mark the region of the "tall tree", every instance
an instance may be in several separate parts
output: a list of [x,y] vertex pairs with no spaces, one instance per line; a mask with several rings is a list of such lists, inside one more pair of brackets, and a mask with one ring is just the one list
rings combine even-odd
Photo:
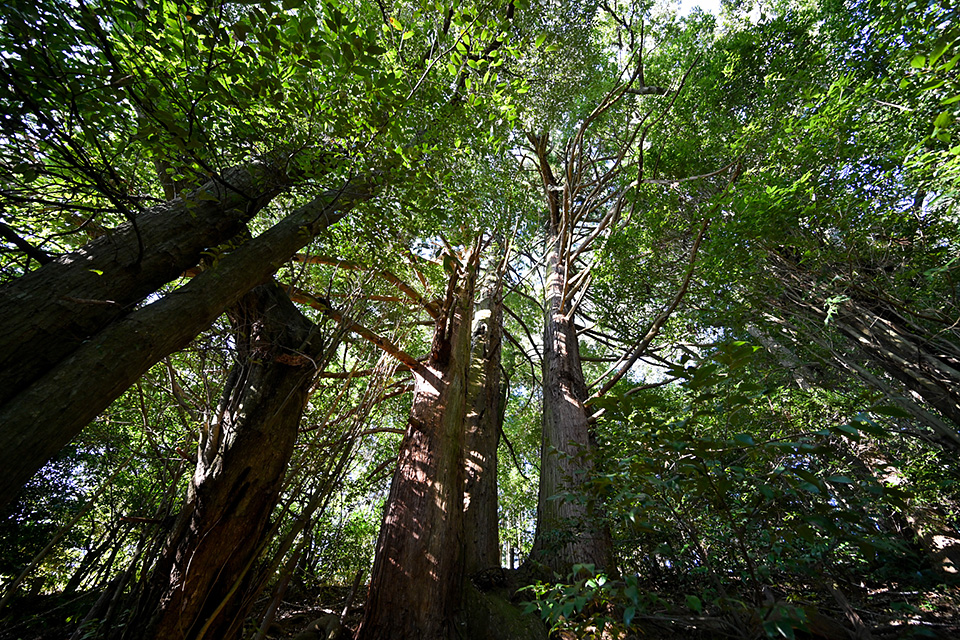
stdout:
[[464,572],[468,577],[482,570],[500,567],[499,523],[497,482],[498,464],[497,450],[503,425],[504,394],[501,382],[501,358],[503,334],[503,270],[507,258],[488,266],[479,284],[472,333],[471,360],[468,377],[463,455],[465,468],[464,505]]
[[479,252],[476,248],[461,260],[452,255],[445,256],[450,273],[443,309],[435,324],[432,347],[427,361],[413,370],[415,384],[413,405],[384,512],[363,620],[358,636],[361,640],[415,638],[436,639],[457,637],[453,616],[460,603],[463,568],[464,421],[466,417],[473,312]]
[[246,592],[269,538],[271,519],[299,429],[301,418],[316,371],[328,346],[315,325],[304,317],[275,283],[255,287],[228,310],[234,330],[237,361],[229,375],[215,417],[204,429],[198,449],[196,469],[191,479],[186,499],[153,572],[149,585],[139,603],[139,619],[127,624],[126,638],[237,638],[254,602]]

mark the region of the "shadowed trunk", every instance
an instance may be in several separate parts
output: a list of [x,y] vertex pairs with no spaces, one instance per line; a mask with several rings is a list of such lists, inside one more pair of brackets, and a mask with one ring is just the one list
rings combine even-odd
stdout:
[[464,569],[467,577],[481,570],[500,567],[499,529],[497,483],[497,451],[503,416],[503,399],[500,374],[502,331],[502,276],[495,267],[491,267],[482,281],[473,326],[473,343],[468,381],[467,409],[464,450],[466,481],[464,491]]
[[165,283],[175,279],[199,261],[203,252],[228,240],[242,230],[247,222],[290,183],[284,171],[287,158],[279,155],[231,169],[182,198],[176,198],[146,210],[135,219],[95,239],[73,253],[62,256],[0,288],[0,406],[18,394],[109,323],[131,312],[135,306]]
[[299,424],[323,345],[312,322],[306,319],[274,283],[258,286],[243,297],[229,314],[236,330],[237,362],[231,370],[215,419],[201,436],[196,470],[190,483],[187,499],[154,570],[141,607],[140,619],[128,628],[127,638],[237,638],[253,601],[243,595],[261,551],[298,432]]
[[[778,255],[771,255],[771,262],[784,286],[782,295],[768,301],[783,315],[801,315],[842,335],[861,357],[867,362],[904,386],[909,396],[935,410],[952,425],[938,419],[923,421],[936,432],[940,440],[953,449],[960,450],[960,344],[955,326],[941,326],[932,330],[908,319],[883,300],[868,298],[864,292],[855,289],[835,291],[799,266]],[[848,362],[841,363],[841,368],[853,370],[869,385],[876,387],[878,381],[853,358],[847,356]],[[835,357],[843,359],[844,355],[833,349]],[[837,279],[830,279],[830,286],[834,285]]]
[[457,275],[452,276],[444,309],[436,323],[432,352],[426,363],[414,370],[415,390],[407,431],[401,446],[398,464],[384,513],[363,621],[357,637],[361,640],[411,639],[432,640],[457,637],[452,619],[460,602],[463,571],[463,444],[476,264],[474,256],[458,284]]
[[569,316],[569,304],[563,302],[563,289],[567,269],[560,259],[562,242],[557,232],[549,240],[550,252],[547,261],[547,281],[542,372],[543,394],[543,416],[537,530],[530,558],[535,563],[539,563],[562,575],[568,573],[574,564],[594,564],[598,569],[611,567],[611,541],[608,529],[598,520],[591,504],[584,496],[564,497],[568,494],[580,493],[593,468],[588,418],[584,404],[587,394],[579,353],[579,343],[573,318]]
[[5,470],[0,483],[0,506],[7,504],[31,476],[156,362],[185,346],[245,293],[270,277],[281,264],[310,242],[315,235],[341,219],[357,203],[371,198],[377,183],[369,177],[348,185],[341,191],[323,194],[289,215],[269,230],[222,257],[215,265],[175,291],[113,322],[87,340],[44,375],[0,408],[0,467]]

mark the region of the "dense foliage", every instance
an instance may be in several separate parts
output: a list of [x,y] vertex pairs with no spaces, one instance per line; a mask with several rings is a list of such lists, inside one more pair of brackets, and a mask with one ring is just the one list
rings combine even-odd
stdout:
[[[937,629],[932,615],[953,616],[954,575],[960,558],[960,214],[957,209],[960,30],[956,12],[935,2],[843,1],[725,1],[718,15],[647,1],[373,2],[347,0],[231,2],[53,0],[6,3],[0,13],[0,279],[6,286],[140,219],[177,198],[188,210],[213,197],[200,186],[235,169],[282,158],[277,194],[244,218],[235,234],[124,312],[173,298],[194,278],[283,223],[304,204],[364,175],[377,186],[335,225],[309,237],[275,265],[274,279],[323,336],[323,345],[266,542],[258,550],[251,637],[266,637],[281,600],[307,601],[327,585],[366,580],[413,395],[412,369],[434,350],[432,327],[472,249],[485,272],[504,262],[503,412],[497,473],[503,567],[516,569],[533,547],[541,439],[545,200],[562,193],[574,304],[591,417],[591,473],[560,499],[588,503],[612,533],[616,569],[578,565],[570,575],[536,576],[515,596],[555,629],[575,629],[582,637],[681,626],[684,615],[732,637],[786,637],[834,622],[877,631],[913,618],[918,634]],[[0,519],[0,609],[14,637],[120,637],[187,494],[199,447],[219,420],[242,329],[229,310],[184,348],[159,360],[25,486]],[[556,171],[556,185],[547,184],[545,162]],[[816,605],[838,611],[826,623]]]

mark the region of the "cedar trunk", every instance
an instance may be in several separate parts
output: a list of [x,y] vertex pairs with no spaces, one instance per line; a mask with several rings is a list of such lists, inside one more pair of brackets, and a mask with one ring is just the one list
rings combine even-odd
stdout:
[[260,554],[298,432],[298,428],[322,346],[314,324],[305,318],[274,283],[258,286],[242,298],[230,313],[235,329],[238,360],[230,372],[217,413],[217,420],[207,428],[200,443],[197,466],[189,487],[187,499],[153,573],[141,609],[140,620],[148,622],[144,628],[134,623],[132,638],[237,638],[254,600],[244,592]]
[[400,450],[398,465],[384,513],[363,621],[358,636],[359,640],[437,640],[457,637],[452,620],[460,601],[463,570],[463,439],[476,263],[470,262],[458,288],[453,276],[444,311],[437,321],[432,352],[426,363],[414,371],[415,391],[407,431]]
[[14,397],[109,323],[131,312],[143,299],[199,262],[202,252],[233,238],[253,216],[289,183],[283,171],[285,158],[278,156],[233,168],[184,197],[174,199],[146,210],[139,217],[97,238],[75,252],[65,255],[0,287],[0,406]]
[[592,448],[585,402],[587,394],[580,358],[578,337],[569,305],[562,297],[567,268],[561,260],[561,238],[556,229],[549,241],[542,372],[543,396],[542,439],[537,528],[530,559],[562,575],[568,573],[574,564],[593,564],[598,569],[611,567],[611,540],[608,529],[598,518],[588,497],[566,495],[582,493],[582,486],[593,470]]
[[473,325],[473,342],[468,380],[467,414],[465,424],[464,462],[465,466],[464,509],[464,569],[467,577],[483,570],[500,567],[499,530],[497,483],[497,451],[503,416],[503,396],[500,381],[502,330],[502,279],[499,271],[491,267],[482,283]]
[[221,258],[218,263],[172,293],[113,322],[91,337],[40,378],[0,408],[0,468],[4,469],[0,482],[0,508],[15,497],[21,486],[55,454],[157,361],[185,346],[246,292],[268,279],[281,264],[310,242],[315,235],[343,217],[356,203],[370,198],[375,188],[374,180],[365,180],[334,193],[322,195],[292,213],[272,228]]

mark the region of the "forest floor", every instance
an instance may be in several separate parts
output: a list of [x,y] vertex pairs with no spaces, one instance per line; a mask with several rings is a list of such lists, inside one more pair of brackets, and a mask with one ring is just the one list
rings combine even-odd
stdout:
[[[802,593],[795,589],[756,611],[737,614],[707,606],[697,614],[672,601],[683,602],[683,596],[661,594],[646,611],[638,612],[629,633],[602,633],[602,640],[693,640],[719,638],[759,640],[764,637],[790,637],[787,625],[778,625],[776,620],[799,616],[806,617],[806,631],[795,631],[796,639],[847,640],[887,640],[910,638],[960,639],[960,581],[923,587],[890,584],[874,587],[847,588],[844,593]],[[58,594],[41,595],[13,600],[0,617],[0,640],[68,640],[95,599],[96,594],[88,593],[68,598]],[[300,640],[320,640],[324,635],[304,634],[304,630],[315,621],[340,616],[351,588],[343,586],[326,586],[301,592],[283,602],[266,636],[270,640],[288,640],[300,636]],[[550,637],[559,640],[577,640],[595,637],[595,620],[604,616],[622,620],[622,610],[608,606],[593,609],[593,620],[570,620],[567,626],[554,632]],[[350,638],[362,618],[362,603],[349,608],[339,639]],[[255,625],[251,623],[245,638],[252,639],[257,635]]]
[[[706,608],[698,615],[681,605],[671,605],[669,600],[684,601],[684,596],[662,594],[647,611],[637,615],[630,633],[604,633],[601,640],[690,640],[722,638],[759,640],[765,636],[778,638],[789,637],[788,632],[781,634],[773,623],[779,615],[805,615],[808,632],[795,631],[796,639],[849,640],[887,640],[913,638],[934,638],[942,640],[960,640],[960,580],[948,584],[930,585],[926,588],[893,584],[875,587],[848,588],[848,593],[802,593],[794,588],[765,610],[766,620],[755,614],[753,619]],[[302,594],[283,603],[268,636],[272,640],[286,640],[297,637],[313,621],[341,613],[349,592],[348,587],[328,586]],[[596,627],[589,621],[571,620],[568,628],[555,631],[550,637],[557,640],[578,640],[592,638]],[[345,620],[343,639],[351,637],[362,619],[362,603],[351,608]],[[611,607],[594,613],[622,619],[622,610]]]

